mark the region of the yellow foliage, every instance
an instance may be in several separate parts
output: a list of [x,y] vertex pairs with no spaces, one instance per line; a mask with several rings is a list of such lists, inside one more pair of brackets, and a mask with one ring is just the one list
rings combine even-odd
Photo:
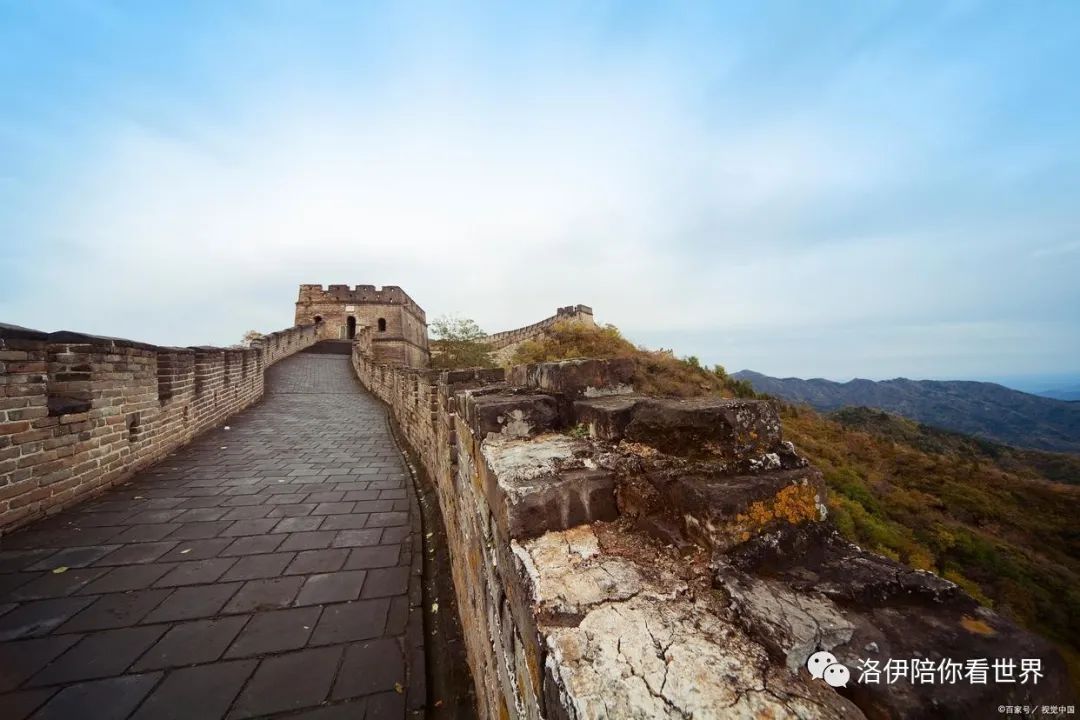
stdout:
[[524,341],[516,350],[511,360],[512,365],[525,364],[577,358],[604,358],[631,357],[637,349],[628,341],[624,339],[618,329],[611,325],[599,326],[588,324],[578,321],[561,321],[548,328],[540,339]]
[[755,531],[774,521],[781,520],[794,524],[818,519],[817,493],[814,486],[799,484],[786,487],[770,499],[752,503],[746,512],[736,516],[736,523],[744,528],[743,539],[749,539],[749,531]]
[[[867,428],[849,427],[803,407],[797,412],[782,406],[784,433],[825,475],[829,491],[828,504],[832,521],[846,537],[873,551],[892,557],[913,567],[933,571],[960,586],[975,599],[1054,641],[1068,658],[1079,658],[1080,561],[1075,552],[1075,519],[1080,509],[1080,487],[1046,481],[1036,465],[998,464],[988,455],[975,464],[969,454],[933,445],[937,437],[920,434],[918,425],[910,424],[890,434]],[[1075,680],[1080,680],[1080,661],[1069,664]]]
[[985,622],[965,615],[961,620],[961,625],[970,632],[986,636],[995,635],[996,631]]
[[517,365],[580,358],[628,358],[634,361],[635,370],[632,382],[636,391],[650,395],[668,397],[694,397],[706,395],[729,397],[753,394],[745,383],[730,379],[720,366],[711,371],[701,367],[694,358],[682,360],[665,351],[652,351],[637,347],[624,338],[616,327],[611,325],[597,326],[575,321],[562,321],[545,330],[543,337],[524,342],[517,348],[508,365]]
[[927,550],[921,547],[916,547],[909,552],[907,558],[907,563],[912,567],[918,569],[932,571],[935,569],[936,563],[934,556]]

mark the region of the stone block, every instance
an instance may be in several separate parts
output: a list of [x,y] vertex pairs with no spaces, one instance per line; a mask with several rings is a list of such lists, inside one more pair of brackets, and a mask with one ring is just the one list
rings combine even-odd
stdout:
[[[808,717],[836,720],[862,718],[864,714],[823,683],[808,683],[772,665],[763,649],[749,638],[715,594],[690,590],[688,569],[700,569],[694,559],[623,534],[602,524],[546,535],[515,546],[522,580],[534,602],[540,633],[547,652],[543,677],[544,718],[577,718],[775,718]],[[619,551],[611,552],[609,543],[614,543]]]
[[446,385],[453,386],[469,383],[474,384],[487,384],[503,382],[505,378],[505,371],[501,368],[468,368],[466,369],[444,371],[439,377],[439,382]]
[[649,478],[657,485],[660,501],[681,520],[687,536],[699,544],[715,551],[723,551],[777,527],[821,520],[824,515],[825,485],[820,472],[812,467],[753,475],[718,475],[687,473],[661,479]]
[[[715,586],[721,589],[749,636],[792,672],[801,671],[811,653],[825,649],[851,670],[853,680],[864,658],[878,659],[883,667],[889,658],[927,658],[936,665],[944,659],[959,661],[969,658],[1038,658],[1043,676],[1038,682],[1038,693],[1051,697],[1071,697],[1066,664],[1051,643],[1021,628],[1006,618],[980,605],[954,584],[935,575],[868,552],[842,538],[828,523],[787,526],[744,544],[716,562]],[[1021,683],[923,683],[912,693],[910,683],[851,683],[847,687],[850,699],[870,716],[872,711],[882,717],[968,717],[974,707],[1024,704],[1032,690]]]
[[636,395],[624,395],[578,400],[573,403],[573,421],[588,428],[591,437],[604,440],[617,441],[623,438],[626,428],[633,418],[633,411],[644,398]]
[[626,358],[611,359],[582,359],[517,366],[511,369],[509,379],[511,384],[526,387],[536,388],[546,392],[557,393],[570,400],[611,395],[625,395],[633,392],[632,381],[634,370],[633,360]]
[[618,515],[615,493],[615,477],[609,472],[599,468],[584,454],[589,452],[588,444],[563,436],[553,436],[528,440],[486,441],[482,447],[484,462],[479,469],[486,497],[497,525],[506,539],[531,538],[552,530],[560,530],[599,520],[614,520]]
[[465,391],[459,394],[459,406],[464,405],[464,418],[477,438],[483,439],[492,434],[520,438],[533,436],[554,430],[559,424],[558,400],[550,395],[536,394],[487,394]]
[[748,461],[759,458],[779,448],[781,440],[781,425],[775,409],[768,401],[755,400],[712,398],[695,399],[647,399],[633,407],[633,417],[624,430],[625,439],[650,446],[667,454],[689,457],[699,457],[730,462]]

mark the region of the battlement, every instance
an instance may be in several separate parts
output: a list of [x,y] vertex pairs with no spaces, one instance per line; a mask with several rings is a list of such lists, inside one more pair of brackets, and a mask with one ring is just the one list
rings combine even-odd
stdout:
[[485,338],[485,342],[497,351],[533,338],[557,322],[571,320],[577,320],[594,325],[593,312],[591,307],[580,304],[558,307],[555,315],[524,327],[492,334]]
[[65,331],[49,333],[0,323],[0,384],[6,391],[0,414],[0,534],[92,496],[122,481],[263,397],[265,370],[276,362],[321,340],[316,324],[299,325],[265,335],[244,348],[198,347],[165,347],[130,340]]
[[425,311],[399,286],[387,285],[378,288],[374,285],[356,285],[352,287],[346,284],[330,284],[325,288],[320,284],[301,284],[297,304],[331,302],[376,305],[395,305],[402,306],[418,317],[421,321],[426,322]]

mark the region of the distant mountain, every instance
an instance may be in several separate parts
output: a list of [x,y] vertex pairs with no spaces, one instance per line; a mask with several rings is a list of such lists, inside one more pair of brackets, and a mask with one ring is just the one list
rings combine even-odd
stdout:
[[1075,402],[1080,402],[1080,386],[1073,386],[1048,390],[1037,393],[1038,396],[1066,401]]
[[903,378],[884,381],[857,379],[844,383],[821,379],[775,378],[746,370],[733,374],[734,378],[750,382],[755,391],[772,395],[791,402],[807,404],[826,413],[845,407],[865,406],[885,410],[926,424],[1017,446],[1064,452],[1080,453],[1080,404],[1016,391],[994,383],[963,381],[915,381]]

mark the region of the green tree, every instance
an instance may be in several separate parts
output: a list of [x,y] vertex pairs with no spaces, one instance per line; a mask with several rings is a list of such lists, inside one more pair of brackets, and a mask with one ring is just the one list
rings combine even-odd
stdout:
[[435,338],[432,343],[432,367],[438,369],[453,369],[475,367],[489,368],[496,366],[491,356],[492,347],[484,341],[488,335],[471,319],[452,317],[444,315],[434,320],[429,328]]

